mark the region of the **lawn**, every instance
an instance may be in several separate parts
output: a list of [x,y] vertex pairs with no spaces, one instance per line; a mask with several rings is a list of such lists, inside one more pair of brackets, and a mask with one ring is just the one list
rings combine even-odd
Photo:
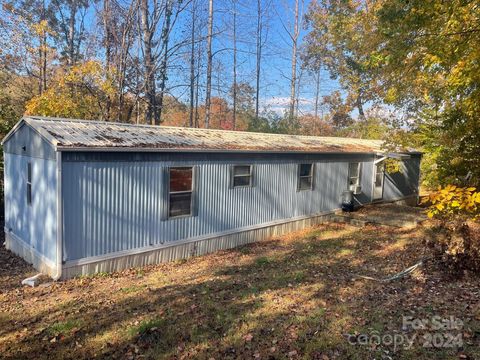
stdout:
[[[424,256],[422,240],[426,235],[426,228],[404,229],[371,225],[361,228],[340,224],[325,224],[281,237],[184,261],[115,273],[79,278],[42,287],[30,288],[18,286],[20,279],[34,271],[2,248],[0,278],[0,354],[5,358],[109,358],[130,359],[145,358],[256,359],[480,359],[480,280],[468,276],[460,280],[450,279],[439,270],[439,265],[430,261],[407,278],[387,283],[360,278],[356,275],[365,275],[379,278],[394,274],[415,263]],[[431,330],[433,317],[438,320],[458,318],[464,323],[453,330]],[[423,330],[409,326],[402,328],[404,318],[431,321]],[[414,339],[410,349],[399,343],[400,338]]]

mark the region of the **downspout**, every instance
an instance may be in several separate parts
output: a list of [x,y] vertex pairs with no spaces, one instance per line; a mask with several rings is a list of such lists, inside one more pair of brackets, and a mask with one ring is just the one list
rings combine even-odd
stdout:
[[57,150],[56,153],[56,168],[57,190],[56,202],[57,212],[57,227],[56,250],[56,273],[53,277],[53,280],[57,281],[61,278],[62,274],[63,260],[63,215],[62,182],[62,152]]

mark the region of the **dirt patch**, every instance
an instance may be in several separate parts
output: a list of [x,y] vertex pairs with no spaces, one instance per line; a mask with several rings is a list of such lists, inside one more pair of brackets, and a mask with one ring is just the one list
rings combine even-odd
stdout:
[[[435,263],[428,263],[409,277],[395,282],[383,283],[355,278],[355,273],[379,278],[394,274],[417,262],[423,255],[424,228],[404,229],[369,225],[360,229],[342,224],[326,224],[266,241],[179,262],[69,280],[46,288],[23,288],[16,282],[0,294],[0,352],[4,358],[41,359],[63,358],[176,359],[247,359],[305,359],[480,359],[480,282],[476,277],[447,282]],[[461,333],[463,347],[424,347],[423,337],[429,331],[402,329],[403,315],[418,319],[430,319],[434,316],[460,318],[463,322]],[[416,334],[417,338],[410,349],[388,343],[361,345],[361,335]],[[0,256],[9,255],[3,250]]]
[[0,294],[5,293],[12,290],[12,289],[19,288],[22,280],[38,273],[33,267],[17,256],[5,248],[4,243],[4,234],[3,230],[0,234]]
[[357,219],[367,221],[374,223],[395,226],[401,227],[404,226],[415,226],[420,223],[427,220],[427,217],[425,213],[425,209],[419,207],[415,207],[393,204],[377,204],[373,205],[368,205],[361,208],[357,211],[350,213],[344,213],[342,214]]

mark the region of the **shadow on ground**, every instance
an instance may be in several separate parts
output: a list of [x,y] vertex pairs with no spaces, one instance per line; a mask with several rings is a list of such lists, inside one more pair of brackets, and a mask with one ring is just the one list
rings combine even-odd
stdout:
[[[475,318],[476,308],[470,295],[478,294],[478,282],[442,284],[438,277],[424,272],[397,282],[384,284],[366,280],[355,280],[355,274],[382,276],[400,271],[421,257],[421,231],[371,226],[360,229],[333,223],[283,237],[176,263],[133,270],[111,275],[70,280],[44,289],[8,288],[0,299],[4,319],[0,318],[0,349],[5,358],[218,358],[225,358],[386,359],[396,350],[395,358],[458,358],[459,354],[477,354],[479,322]],[[436,314],[462,317],[470,328],[470,343],[459,349],[424,349],[419,342],[412,350],[396,349],[388,345],[368,346],[353,346],[346,339],[346,335],[373,332],[388,334],[401,331],[402,316],[407,314],[422,318]],[[472,306],[466,311],[465,304]]]

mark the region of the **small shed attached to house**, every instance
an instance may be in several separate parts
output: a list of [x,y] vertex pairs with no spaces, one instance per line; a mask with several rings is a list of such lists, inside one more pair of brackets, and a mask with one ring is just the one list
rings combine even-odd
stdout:
[[[421,154],[413,151],[394,154],[384,154],[381,141],[344,138],[299,136],[154,126],[36,117],[23,118],[3,140],[5,165],[5,229],[7,247],[55,279],[163,262],[233,247],[297,229],[319,222],[340,207],[340,196],[345,189],[354,189],[356,204],[366,204],[378,201],[417,201]],[[401,171],[391,175],[385,171],[384,159],[395,156],[401,163]]]

